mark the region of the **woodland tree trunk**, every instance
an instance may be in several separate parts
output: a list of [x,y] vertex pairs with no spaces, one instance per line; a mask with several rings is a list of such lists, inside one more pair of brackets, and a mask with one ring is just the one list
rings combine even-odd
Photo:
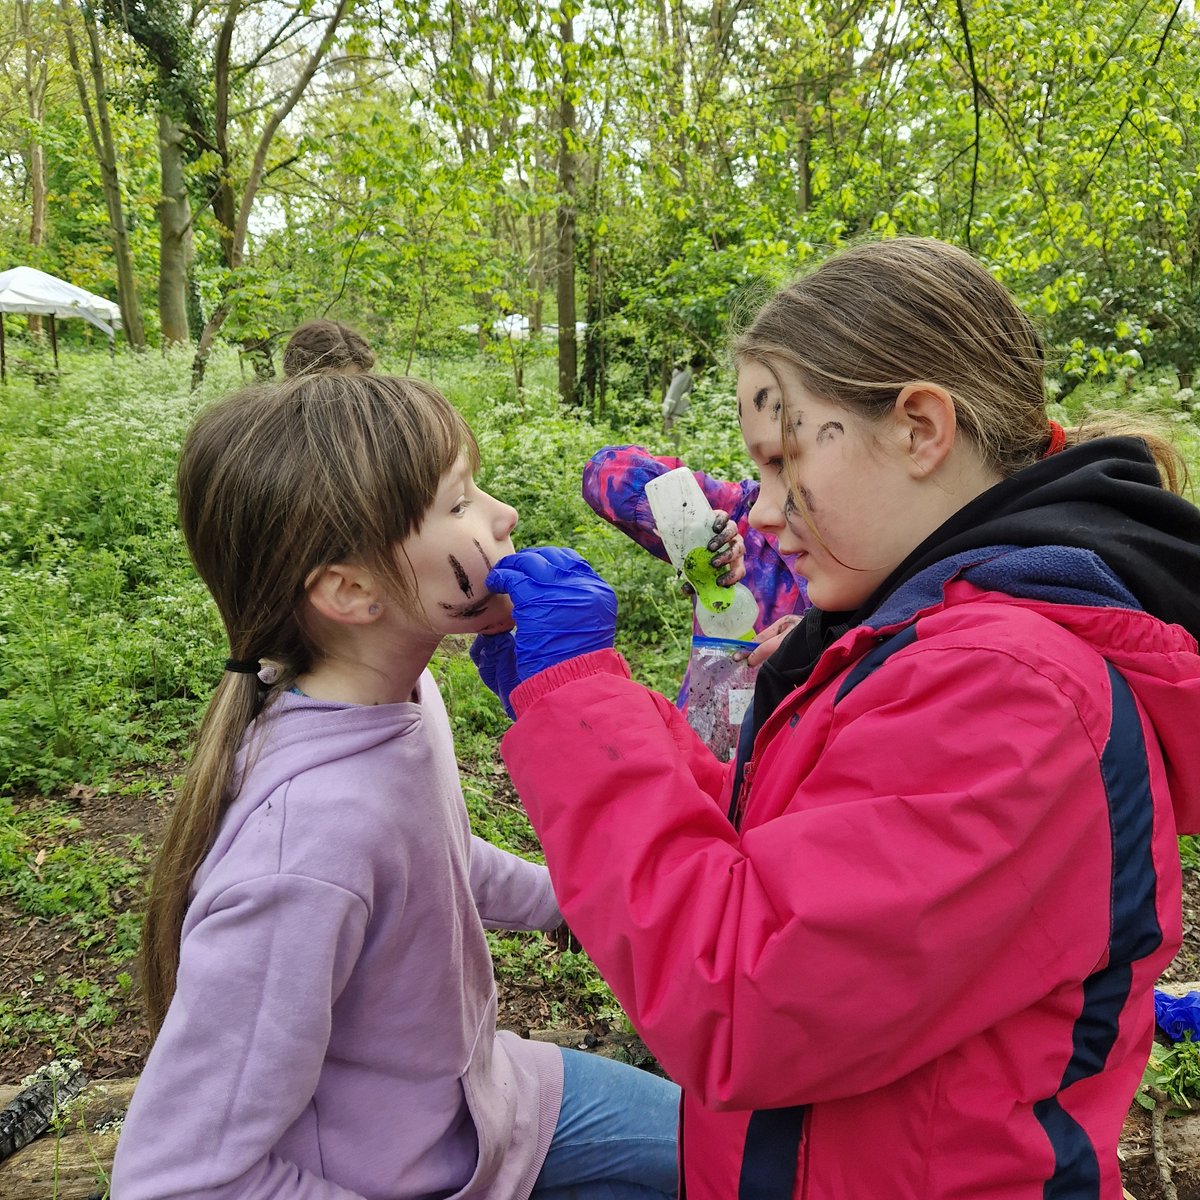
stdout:
[[[218,235],[225,263],[231,274],[243,266],[249,218],[266,171],[267,156],[278,128],[297,104],[332,44],[338,27],[349,7],[351,0],[339,0],[325,27],[320,43],[312,50],[286,95],[271,113],[259,134],[252,162],[239,195],[234,190],[229,165],[232,161],[229,141],[231,102],[232,45],[235,19],[242,7],[237,0],[231,1],[217,39],[214,68],[216,86],[214,140],[222,166],[222,183],[213,199],[213,210],[218,222]],[[237,284],[231,281],[226,285],[221,301],[206,323],[198,343],[192,366],[193,388],[203,379],[214,338],[232,310]],[[259,344],[246,345],[254,363],[256,375],[273,374],[269,353],[264,355]]]
[[102,189],[110,222],[110,236],[117,267],[118,300],[127,341],[135,350],[145,349],[145,334],[136,287],[131,249],[124,217],[118,168],[108,109],[107,92],[97,26],[93,15],[83,17],[89,45],[89,62],[92,85],[91,96],[81,65],[73,29],[73,14],[67,0],[59,0],[69,57],[93,148],[100,166]]
[[[39,265],[39,252],[44,242],[47,211],[47,195],[44,148],[42,138],[48,71],[45,37],[38,38],[33,27],[32,0],[18,0],[17,14],[25,55],[25,91],[30,129],[28,149],[28,164],[31,204],[29,241],[32,253],[32,265]],[[42,331],[42,316],[32,313],[28,319],[29,331],[40,338]]]
[[160,111],[158,120],[162,194],[159,204],[160,246],[158,292],[159,315],[164,343],[187,343],[190,339],[188,311],[188,277],[192,245],[190,205],[184,179],[184,131],[166,111]]
[[561,197],[557,218],[558,385],[561,402],[567,406],[575,402],[577,364],[575,269],[576,214],[575,210],[577,169],[575,143],[577,135],[574,97],[575,75],[575,49],[572,18],[566,15],[560,23],[560,39],[562,55],[562,76],[560,100],[559,184]]

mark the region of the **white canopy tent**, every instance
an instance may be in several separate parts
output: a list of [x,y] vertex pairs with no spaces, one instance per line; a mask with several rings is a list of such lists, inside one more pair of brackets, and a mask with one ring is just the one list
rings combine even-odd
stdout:
[[56,368],[58,359],[55,319],[59,317],[80,317],[100,329],[112,341],[121,322],[119,306],[110,301],[34,268],[19,266],[0,272],[0,381],[6,381],[3,318],[6,313],[47,315],[50,319],[49,327]]

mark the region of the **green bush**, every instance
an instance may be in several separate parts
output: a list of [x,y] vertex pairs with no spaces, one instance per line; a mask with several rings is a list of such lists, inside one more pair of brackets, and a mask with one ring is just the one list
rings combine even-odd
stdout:
[[[191,568],[176,524],[173,478],[178,445],[198,406],[243,382],[234,353],[214,355],[202,393],[191,395],[188,353],[107,356],[68,352],[59,386],[36,387],[26,378],[14,378],[0,402],[0,790],[33,789],[46,793],[74,782],[100,782],[121,764],[160,761],[184,748],[218,675],[226,647],[215,609]],[[480,485],[519,509],[518,546],[560,542],[578,548],[615,587],[619,604],[618,642],[640,679],[673,696],[686,664],[690,642],[690,604],[677,593],[673,571],[594,516],[580,496],[581,467],[600,445],[638,441],[656,453],[673,453],[717,476],[740,479],[752,472],[736,429],[732,376],[719,372],[698,377],[689,410],[669,436],[658,427],[651,404],[625,409],[626,423],[616,428],[580,408],[564,409],[553,390],[553,361],[533,355],[519,393],[508,365],[482,358],[438,360],[425,366],[475,429],[481,453]],[[1142,372],[1080,384],[1053,410],[1066,424],[1112,408],[1148,414],[1173,435],[1195,468],[1200,459],[1197,405],[1169,374]],[[446,698],[463,762],[491,762],[507,719],[477,678],[462,645],[449,645],[433,664]]]

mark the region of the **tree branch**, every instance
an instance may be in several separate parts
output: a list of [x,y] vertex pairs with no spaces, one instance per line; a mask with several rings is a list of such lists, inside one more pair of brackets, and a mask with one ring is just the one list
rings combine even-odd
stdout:
[[321,40],[290,92],[269,119],[259,139],[249,176],[244,189],[234,229],[233,248],[235,260],[231,265],[240,266],[247,227],[255,196],[264,174],[267,153],[278,127],[295,106],[331,45],[338,26],[352,0],[338,0],[337,6],[327,25]]
[[[1129,120],[1134,107],[1134,95],[1131,93],[1120,121],[1112,133],[1099,157],[1078,192],[1079,197],[1085,196],[1095,176],[1111,150],[1122,130]],[[1151,64],[1151,69],[1156,67],[1163,53],[1168,36],[1182,6],[1183,0],[1177,0],[1175,7],[1164,29],[1154,58]]]
[[981,112],[981,88],[970,33],[968,20],[962,0],[955,0],[956,8],[963,35],[972,85],[972,93],[974,120],[974,144],[970,192],[965,234],[967,248],[973,252],[972,225],[977,193],[980,152]]

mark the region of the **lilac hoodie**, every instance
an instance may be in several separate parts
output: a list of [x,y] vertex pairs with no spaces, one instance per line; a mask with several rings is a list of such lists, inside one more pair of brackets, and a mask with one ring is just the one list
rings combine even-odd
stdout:
[[188,1198],[255,1200],[397,1200],[427,1196],[525,1200],[533,1186],[553,1135],[561,1099],[562,1069],[558,1048],[496,1032],[496,993],[484,926],[553,929],[561,920],[545,868],[500,851],[470,834],[445,708],[428,671],[419,680],[419,702],[370,707],[336,705],[294,695],[281,696],[251,731],[238,762],[250,768],[195,879],[183,930],[177,990],[132,1101],[111,1177],[113,1200]]

